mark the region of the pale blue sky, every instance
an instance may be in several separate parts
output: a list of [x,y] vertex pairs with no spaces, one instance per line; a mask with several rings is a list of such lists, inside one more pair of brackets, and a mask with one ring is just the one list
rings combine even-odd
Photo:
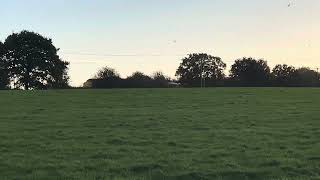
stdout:
[[159,69],[172,77],[181,60],[187,53],[200,52],[206,52],[216,56],[220,56],[230,66],[237,57],[250,56],[267,59],[270,66],[280,63],[286,63],[298,66],[304,65],[314,67],[320,66],[320,0],[314,0],[45,0],[2,0],[0,4],[0,41],[4,41],[6,36],[13,32],[17,32],[25,29],[35,31],[53,39],[55,45],[61,49],[60,54],[63,58],[71,63],[70,68],[71,81],[72,85],[81,85],[84,81],[93,76],[98,69],[106,65],[115,68],[125,77],[134,71],[139,70],[149,74]]

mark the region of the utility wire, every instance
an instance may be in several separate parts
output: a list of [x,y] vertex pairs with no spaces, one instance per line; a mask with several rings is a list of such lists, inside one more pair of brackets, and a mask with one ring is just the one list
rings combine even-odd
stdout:
[[82,53],[78,52],[80,53],[72,52],[64,52],[61,54],[72,55],[89,56],[94,56],[111,57],[158,57],[175,56],[182,56],[182,57],[186,55],[184,54],[185,55],[179,54],[107,54],[91,53]]

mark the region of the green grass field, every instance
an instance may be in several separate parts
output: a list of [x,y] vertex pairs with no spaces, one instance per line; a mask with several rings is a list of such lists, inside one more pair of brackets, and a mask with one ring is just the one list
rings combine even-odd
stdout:
[[213,88],[211,89],[170,89],[92,90],[38,91],[0,91],[0,179],[108,179],[179,179],[183,180],[194,179],[320,179],[320,89],[304,88]]

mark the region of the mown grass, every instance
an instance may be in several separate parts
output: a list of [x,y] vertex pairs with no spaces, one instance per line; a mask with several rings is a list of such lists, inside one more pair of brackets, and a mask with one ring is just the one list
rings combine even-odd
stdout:
[[157,89],[101,90],[23,91],[0,91],[0,179],[148,179],[277,179],[281,180],[292,179],[320,179],[320,89],[304,88],[214,88],[210,89]]

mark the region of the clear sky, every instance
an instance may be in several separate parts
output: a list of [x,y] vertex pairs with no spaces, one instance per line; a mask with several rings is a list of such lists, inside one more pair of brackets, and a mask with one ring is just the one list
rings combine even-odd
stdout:
[[53,39],[55,46],[61,48],[60,56],[71,63],[70,67],[71,85],[80,85],[89,78],[93,76],[98,69],[104,66],[109,66],[117,69],[124,78],[137,70],[150,74],[155,71],[160,70],[173,78],[175,72],[182,58],[189,53],[198,52],[205,52],[223,58],[230,68],[235,59],[246,56],[266,59],[271,67],[279,63],[285,63],[298,66],[320,67],[320,0],[44,0],[1,0],[0,5],[0,41],[4,41],[11,32],[18,32],[25,29],[37,32]]

